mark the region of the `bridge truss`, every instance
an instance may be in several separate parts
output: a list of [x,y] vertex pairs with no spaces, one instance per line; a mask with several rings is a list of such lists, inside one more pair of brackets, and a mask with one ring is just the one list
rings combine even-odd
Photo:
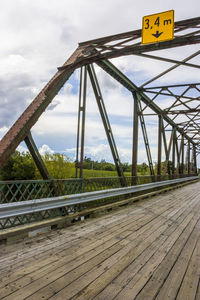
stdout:
[[[161,175],[162,148],[166,158],[168,175],[197,173],[197,156],[200,152],[200,81],[181,84],[154,86],[154,81],[169,74],[176,68],[187,67],[189,73],[196,69],[200,69],[200,65],[196,63],[200,50],[194,52],[183,59],[172,59],[151,53],[170,48],[190,47],[200,43],[200,17],[181,21],[175,23],[175,36],[173,40],[153,44],[141,45],[141,30],[137,30],[79,43],[78,47],[72,55],[57,72],[9,130],[0,142],[0,169],[21,142],[25,142],[44,180],[51,179],[32,137],[30,130],[54,98],[76,69],[80,68],[80,85],[78,119],[76,165],[76,176],[82,177],[82,165],[84,154],[85,120],[87,87],[87,78],[89,77],[112,154],[120,180],[122,186],[126,186],[126,180],[123,173],[117,148],[94,66],[96,64],[128,90],[132,94],[134,107],[133,120],[132,172],[133,179],[137,174],[138,140],[138,129],[140,124],[144,140],[151,176],[155,173],[153,165],[148,133],[145,122],[146,116],[156,115],[158,119],[158,142],[157,175]],[[171,63],[171,67],[139,86],[133,82],[110,61],[110,59],[130,55]],[[161,98],[171,99],[161,107],[156,101]],[[170,139],[166,138],[168,130],[170,134]]]

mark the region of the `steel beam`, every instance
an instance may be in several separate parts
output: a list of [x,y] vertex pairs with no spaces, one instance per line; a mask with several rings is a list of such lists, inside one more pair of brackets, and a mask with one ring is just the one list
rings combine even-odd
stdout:
[[175,128],[173,128],[172,135],[172,176],[174,176],[175,172],[175,159],[176,143],[176,133]]
[[188,174],[189,176],[191,172],[191,168],[190,159],[191,159],[190,156],[190,143],[188,140],[188,147],[187,152],[188,150],[187,157],[187,164]]
[[147,91],[157,89],[165,89],[179,87],[195,87],[195,89],[197,85],[200,85],[200,82],[195,82],[193,83],[176,84],[162,85],[157,86],[153,86],[147,87],[142,89],[142,91]]
[[180,175],[180,168],[179,170],[180,164],[179,149],[178,148],[178,140],[176,132],[176,129],[175,131],[175,143],[176,153],[177,161],[176,170]]
[[167,69],[153,78],[149,80],[140,86],[140,88],[142,88],[148,84],[156,80],[166,74],[175,69],[184,63],[191,59],[200,54],[200,50],[198,50],[198,51],[189,56],[182,61],[180,62],[178,62],[173,66]]
[[[76,163],[75,165],[76,169],[76,177],[82,178],[83,176],[83,165],[84,151],[85,131],[85,122],[86,104],[86,100],[87,80],[87,65],[86,67],[85,65],[84,70],[82,75],[82,69],[81,67],[80,76],[80,82],[79,101],[78,116],[77,135],[77,140],[76,159]],[[80,160],[79,157],[79,150],[80,152]],[[79,144],[81,144],[80,149],[79,148]]]
[[200,69],[200,66],[195,64],[188,63],[183,61],[180,61],[172,59],[161,57],[156,56],[147,54],[140,53],[142,54],[137,54],[138,56],[147,58],[152,59],[163,61],[179,65],[181,65],[194,68]]
[[148,161],[150,172],[151,175],[154,176],[155,176],[153,165],[153,163],[150,148],[147,132],[144,117],[142,112],[142,108],[140,99],[140,95],[138,94],[137,93],[138,105],[138,110],[140,122],[142,130],[142,131],[144,142],[145,147]]
[[193,146],[193,160],[194,174],[197,175],[198,174],[197,167],[197,159],[196,148],[197,147]]
[[88,72],[92,86],[95,96],[99,110],[104,127],[113,158],[120,181],[122,186],[126,186],[127,185],[126,180],[123,173],[120,160],[115,142],[111,127],[109,120],[104,103],[103,98],[98,81],[95,72],[94,68],[92,65],[88,65]]
[[180,158],[181,162],[180,173],[183,174],[184,174],[184,168],[185,170],[184,163],[184,137],[182,134],[181,139],[181,146],[180,150],[181,148],[180,153]]
[[164,148],[165,152],[165,156],[167,164],[167,172],[169,176],[170,174],[170,170],[169,157],[167,143],[165,131],[163,119],[162,120],[162,133]]
[[192,139],[191,137],[184,133],[184,132],[173,120],[166,115],[160,107],[153,102],[151,100],[148,96],[144,93],[125,75],[109,61],[104,60],[102,61],[97,62],[98,65],[114,78],[132,93],[134,92],[138,92],[141,97],[141,100],[151,109],[158,115],[162,115],[164,120],[170,125],[175,128],[180,134],[184,134],[184,136],[188,141],[189,139],[192,144],[195,144]]
[[138,96],[136,92],[133,92],[134,105],[133,116],[133,138],[132,155],[132,185],[134,185],[136,184],[137,176],[137,167],[138,149]]
[[171,133],[171,134],[168,147],[168,157],[170,157],[171,150],[173,142],[173,128],[172,131],[170,129]]
[[[98,45],[104,43],[113,42],[113,41],[122,39],[124,42],[124,39],[134,37],[132,36],[141,37],[141,30],[133,30],[135,31],[131,31],[123,33],[112,35],[96,39],[90,40],[80,43],[79,44],[80,46],[84,46],[89,44]],[[200,25],[200,17],[195,17],[197,18],[192,18],[175,22],[175,32],[180,32],[178,31],[184,30],[188,28],[192,28],[196,27],[198,28],[199,23]]]
[[82,77],[83,69],[81,66],[80,70],[80,74],[79,91],[79,97],[78,112],[78,116],[77,129],[77,133],[76,148],[76,152],[75,169],[75,177],[78,178],[79,162],[79,149],[80,137],[81,115],[81,105],[82,89]]
[[160,176],[161,176],[161,167],[162,151],[162,117],[160,114],[158,117],[158,153],[157,168],[157,175]]
[[[200,35],[193,35],[195,36],[187,37],[175,37],[174,40],[169,41],[165,41],[161,43],[150,44],[142,45],[138,43],[137,44],[129,45],[124,46],[119,49],[118,47],[114,48],[113,44],[109,50],[109,47],[105,47],[101,45],[94,45],[90,44],[86,45],[85,43],[85,47],[87,47],[84,52],[85,52],[85,63],[88,64],[102,60],[114,58],[122,56],[137,54],[149,52],[159,50],[178,47],[190,44],[195,44],[200,43]],[[62,70],[66,67],[62,67],[58,70]],[[83,45],[82,43],[78,45]]]
[[51,179],[50,174],[49,174],[47,169],[44,163],[36,145],[33,139],[31,132],[29,132],[29,133],[25,138],[24,140],[30,152],[37,167],[43,179]]

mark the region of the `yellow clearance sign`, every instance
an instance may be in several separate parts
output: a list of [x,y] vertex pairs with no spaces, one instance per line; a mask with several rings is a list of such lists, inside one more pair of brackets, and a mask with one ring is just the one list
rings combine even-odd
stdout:
[[143,17],[142,36],[142,44],[154,43],[173,39],[174,37],[174,10],[169,10],[171,11],[168,11]]

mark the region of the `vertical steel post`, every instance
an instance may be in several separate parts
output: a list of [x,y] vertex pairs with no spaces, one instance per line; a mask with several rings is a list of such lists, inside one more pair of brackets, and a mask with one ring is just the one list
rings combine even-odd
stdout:
[[85,132],[85,121],[86,103],[86,99],[87,81],[87,66],[85,66],[84,69],[84,75],[83,92],[83,106],[81,107],[82,113],[82,118],[81,135],[81,145],[80,162],[80,178],[84,177],[83,176],[83,166],[84,150]]
[[163,119],[162,122],[162,126],[163,142],[164,146],[165,154],[167,165],[167,171],[169,177],[170,175],[170,168],[169,159],[169,155],[167,145],[167,143],[165,131]]
[[81,66],[80,71],[80,80],[79,91],[79,95],[78,112],[78,122],[77,126],[76,143],[76,161],[75,166],[76,170],[75,177],[78,178],[79,162],[79,147],[80,131],[80,126],[81,110],[80,111],[81,103],[82,87],[82,79],[83,73],[83,69]]
[[144,117],[142,111],[141,101],[140,97],[141,98],[139,94],[137,94],[138,108],[138,113],[140,121],[142,131],[144,142],[145,147],[148,161],[150,172],[151,175],[153,180],[155,179],[155,174],[153,164],[150,148],[146,127]]
[[77,138],[76,149],[76,153],[75,170],[75,177],[78,178],[79,162],[79,148],[80,132],[80,126],[81,110],[81,105],[82,89],[82,79],[83,67],[81,67],[80,70],[80,77],[79,94],[79,101],[78,112],[78,116],[77,133]]
[[[173,128],[172,130],[169,143],[168,150],[168,158],[170,158],[170,154],[173,142],[173,136],[174,132],[173,134]],[[173,171],[170,169],[173,169],[173,163],[172,161],[172,166],[170,166],[170,162],[168,159],[168,167],[169,173],[168,171],[169,175],[173,174]],[[172,155],[173,157],[173,154]]]
[[[77,133],[77,140],[76,159],[76,177],[82,178],[83,176],[83,166],[84,150],[85,130],[85,119],[86,105],[86,101],[87,81],[87,68],[85,65],[83,73],[82,74],[82,69],[81,67],[80,78],[80,82],[79,101],[78,120]],[[79,150],[80,152],[80,161],[79,158]],[[80,149],[79,148],[79,144],[81,144]],[[78,171],[79,169],[79,173],[78,175]]]
[[190,175],[190,166],[191,168],[190,163],[190,141],[188,141],[188,150],[187,161],[188,175]]
[[172,175],[174,179],[175,169],[175,157],[176,143],[176,134],[174,126],[172,130],[173,135],[172,148]]
[[197,167],[196,152],[196,148],[194,144],[193,145],[193,156],[194,170],[194,174],[197,175],[198,171],[197,172]]
[[160,114],[158,117],[158,155],[157,168],[157,172],[158,180],[160,180],[161,174],[161,167],[162,151],[162,117]]
[[132,185],[135,185],[137,182],[137,166],[138,148],[138,101],[136,92],[133,92],[134,103],[133,120],[133,139],[132,156]]
[[50,174],[49,174],[47,169],[38,150],[36,145],[33,139],[31,132],[29,132],[29,133],[24,140],[30,152],[37,167],[43,179],[46,180],[51,179]]
[[182,133],[182,141],[181,139],[182,145],[181,143],[182,148],[181,155],[182,153],[181,160],[181,174],[184,174],[185,167],[184,166],[184,136]]
[[175,129],[175,146],[176,150],[177,164],[175,170],[176,168],[176,173],[179,174],[180,174],[180,159],[178,146],[178,142],[177,133]]

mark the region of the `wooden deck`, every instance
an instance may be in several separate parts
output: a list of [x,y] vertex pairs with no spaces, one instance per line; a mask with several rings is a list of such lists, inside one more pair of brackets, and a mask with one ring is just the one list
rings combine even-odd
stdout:
[[1,257],[0,266],[0,299],[15,300],[20,299],[32,299],[36,300],[43,299],[88,299],[109,300],[113,299],[162,300],[169,299],[186,300],[200,300],[200,181],[184,187],[149,199],[143,200],[132,205],[94,219],[82,222],[73,226],[19,242],[14,245],[0,245],[0,252]]

